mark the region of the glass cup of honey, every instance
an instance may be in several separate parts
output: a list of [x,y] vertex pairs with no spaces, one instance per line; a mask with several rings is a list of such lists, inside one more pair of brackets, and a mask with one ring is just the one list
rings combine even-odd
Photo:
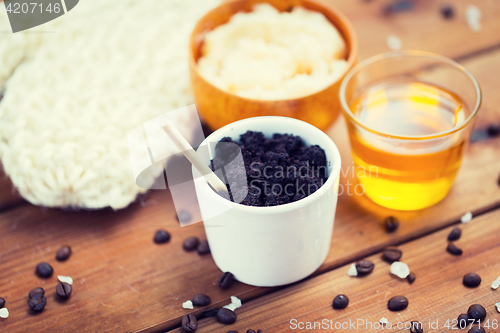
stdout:
[[475,78],[462,66],[452,60],[436,54],[419,51],[400,51],[387,53],[370,58],[358,64],[345,76],[340,89],[340,99],[348,127],[353,159],[357,171],[357,179],[369,199],[382,206],[397,210],[418,210],[434,205],[446,197],[458,172],[481,102],[481,90]]

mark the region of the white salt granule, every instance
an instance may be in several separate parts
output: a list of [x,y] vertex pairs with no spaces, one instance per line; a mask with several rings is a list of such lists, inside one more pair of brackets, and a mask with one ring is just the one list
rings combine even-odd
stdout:
[[382,324],[386,324],[389,323],[388,319],[384,317],[383,316],[380,320],[381,325]]
[[495,290],[499,288],[500,286],[500,276],[492,283],[491,288]]
[[238,308],[242,306],[242,303],[240,299],[235,296],[231,296],[231,304],[233,304]]
[[58,275],[58,280],[61,282],[65,282],[71,285],[73,284],[73,279],[71,277],[67,276]]
[[471,30],[475,32],[479,32],[482,28],[481,25],[482,11],[476,6],[472,5],[468,5],[466,8],[465,14],[467,23],[471,29]]
[[4,318],[4,319],[8,318],[9,314],[9,312],[7,308],[1,308],[0,311],[0,318]]
[[496,306],[497,311],[500,313],[500,302],[499,302],[495,304]]
[[193,304],[191,300],[188,300],[182,304],[182,307],[185,309],[193,309]]
[[356,270],[356,266],[353,262],[349,268],[347,274],[349,276],[354,277],[358,275],[357,268]]
[[390,272],[395,275],[402,279],[407,277],[410,273],[410,270],[407,264],[402,262],[397,261],[392,263],[390,268]]
[[231,303],[223,307],[224,308],[228,309],[232,311],[234,311],[237,307],[235,304]]
[[387,45],[390,50],[397,51],[402,49],[402,42],[400,38],[394,35],[391,35],[387,37]]
[[471,212],[468,212],[462,216],[461,219],[461,223],[467,223],[471,221],[473,216]]

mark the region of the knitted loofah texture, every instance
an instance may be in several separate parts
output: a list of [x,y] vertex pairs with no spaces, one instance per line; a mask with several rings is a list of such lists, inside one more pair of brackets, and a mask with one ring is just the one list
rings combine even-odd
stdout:
[[[52,207],[79,207],[93,209],[108,207],[118,210],[129,205],[144,189],[137,186],[131,170],[127,138],[130,132],[147,120],[164,113],[194,103],[189,88],[188,59],[188,42],[190,33],[198,18],[221,0],[83,0],[72,10],[54,21],[17,34],[4,33],[0,39],[0,83],[4,90],[4,97],[0,104],[0,157],[4,170],[23,197],[34,204]],[[194,119],[180,115],[175,123],[183,133],[189,133]],[[0,13],[0,30],[10,31],[6,13],[3,9]],[[150,170],[150,183],[162,172],[161,168]]]

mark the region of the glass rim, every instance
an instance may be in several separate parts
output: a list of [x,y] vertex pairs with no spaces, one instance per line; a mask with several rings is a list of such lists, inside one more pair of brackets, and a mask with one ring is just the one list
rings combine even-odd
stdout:
[[[345,76],[341,83],[339,94],[341,106],[343,110],[344,115],[347,115],[352,122],[370,132],[377,135],[395,139],[410,140],[427,140],[446,136],[459,131],[468,126],[478,113],[482,100],[482,94],[481,89],[477,81],[471,73],[463,66],[451,59],[441,55],[425,51],[410,50],[408,51],[398,51],[388,52],[373,56],[364,60],[353,67]],[[473,109],[471,113],[460,126],[454,127],[446,131],[440,132],[435,134],[415,136],[393,135],[375,130],[364,124],[353,114],[346,101],[346,90],[347,84],[357,72],[374,63],[382,60],[396,57],[417,57],[433,59],[452,66],[466,75],[472,82],[476,92],[476,101]]]

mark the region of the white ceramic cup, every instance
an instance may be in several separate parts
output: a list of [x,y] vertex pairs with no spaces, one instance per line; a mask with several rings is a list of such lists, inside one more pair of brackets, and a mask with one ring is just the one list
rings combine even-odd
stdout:
[[279,206],[263,207],[246,206],[226,200],[215,193],[197,170],[193,167],[193,174],[196,192],[212,256],[217,266],[224,272],[229,271],[241,282],[256,286],[277,286],[296,282],[308,276],[321,266],[329,252],[337,203],[341,158],[338,150],[331,138],[322,131],[306,122],[286,117],[267,116],[250,118],[235,122],[219,129],[206,138],[200,147],[209,143],[211,148],[197,150],[208,165],[214,154],[214,144],[224,137],[230,137],[235,141],[239,141],[239,136],[247,131],[259,131],[269,138],[275,133],[299,135],[308,146],[318,144],[326,153],[328,178],[321,188],[307,197],[297,201]]

